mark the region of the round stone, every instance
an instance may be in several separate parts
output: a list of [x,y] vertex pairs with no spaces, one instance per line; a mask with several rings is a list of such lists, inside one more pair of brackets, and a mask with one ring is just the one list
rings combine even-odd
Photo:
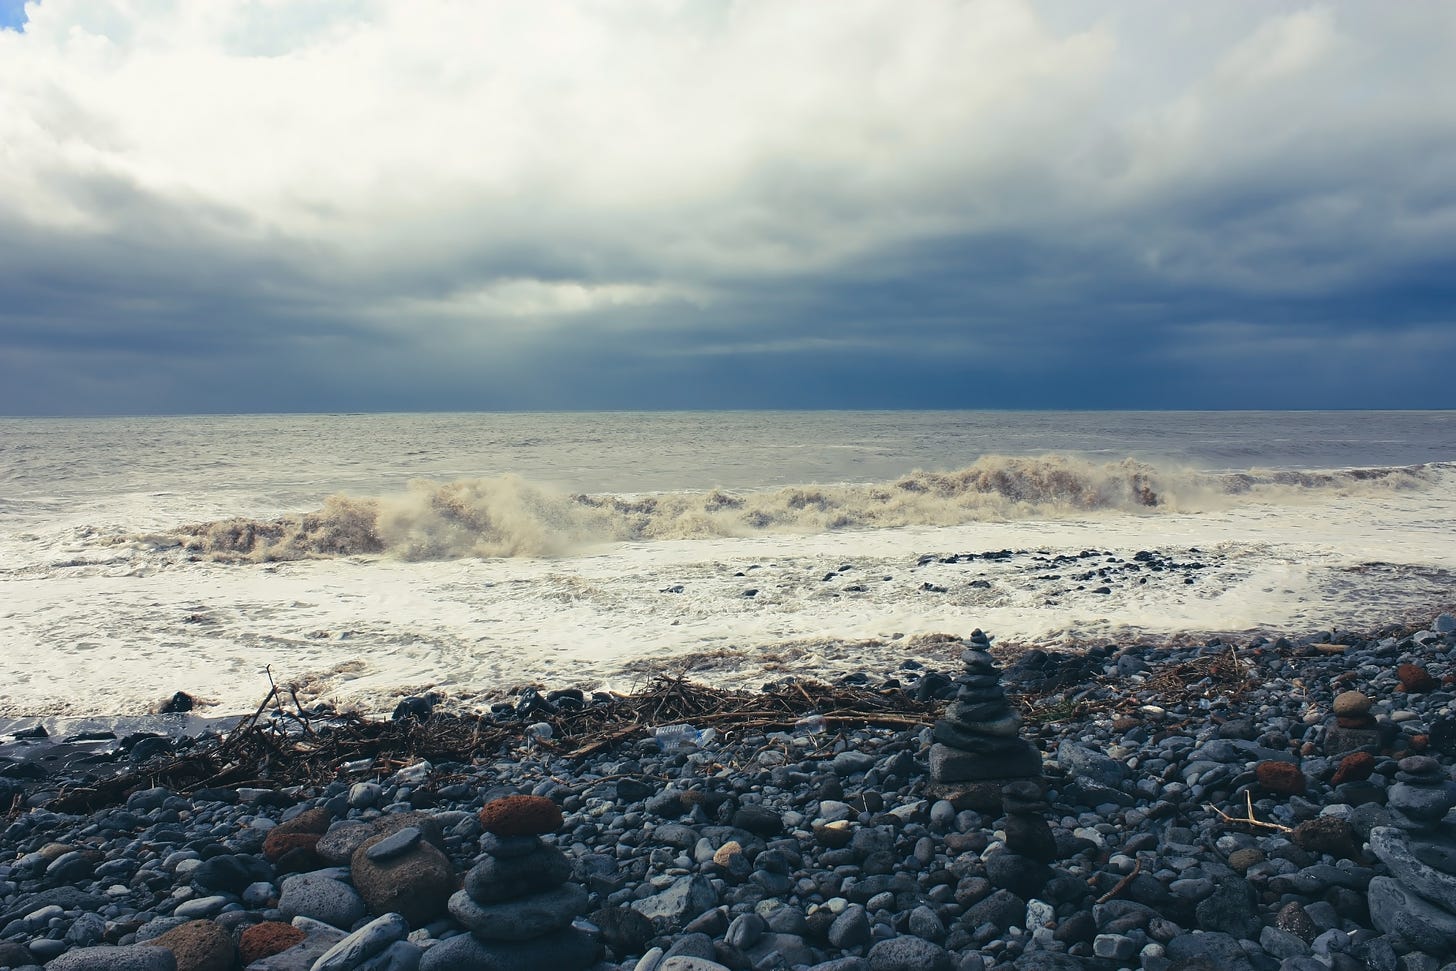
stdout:
[[1337,716],[1348,717],[1354,717],[1367,714],[1373,703],[1369,696],[1359,691],[1345,691],[1335,696],[1333,703],[1333,711]]

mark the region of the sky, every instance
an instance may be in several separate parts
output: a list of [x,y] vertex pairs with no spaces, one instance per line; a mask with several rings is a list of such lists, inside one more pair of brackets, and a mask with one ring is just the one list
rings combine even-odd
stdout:
[[0,0],[0,415],[530,409],[789,408],[1456,408],[1456,3],[998,0],[534,0],[530,3],[439,0]]

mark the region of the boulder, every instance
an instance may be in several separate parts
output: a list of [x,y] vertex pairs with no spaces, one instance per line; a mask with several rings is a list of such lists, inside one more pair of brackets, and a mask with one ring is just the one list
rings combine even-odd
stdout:
[[456,889],[456,876],[448,858],[430,842],[416,842],[408,851],[384,860],[371,860],[366,852],[375,843],[390,834],[381,834],[368,839],[353,853],[351,873],[354,886],[370,912],[376,914],[399,913],[413,926],[418,927],[443,914],[450,896]]

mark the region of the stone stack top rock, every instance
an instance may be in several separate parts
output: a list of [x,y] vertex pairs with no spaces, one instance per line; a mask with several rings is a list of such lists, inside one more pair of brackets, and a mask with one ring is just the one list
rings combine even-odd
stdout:
[[488,833],[501,837],[537,836],[554,832],[560,829],[564,821],[559,807],[549,798],[529,795],[512,795],[492,800],[484,805],[479,812],[479,818],[482,828]]
[[1356,718],[1367,715],[1373,704],[1372,698],[1360,691],[1350,690],[1336,695],[1333,701],[1333,710],[1336,716],[1347,718]]

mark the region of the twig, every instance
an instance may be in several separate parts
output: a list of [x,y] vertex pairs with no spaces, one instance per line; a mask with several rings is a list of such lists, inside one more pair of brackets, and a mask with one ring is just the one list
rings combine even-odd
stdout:
[[1247,817],[1243,818],[1234,817],[1211,805],[1207,807],[1218,815],[1224,822],[1232,824],[1241,824],[1263,829],[1267,829],[1283,833],[1289,833],[1293,832],[1292,828],[1280,824],[1258,820],[1254,816],[1251,793],[1246,789]]
[[1141,860],[1135,860],[1133,869],[1127,874],[1110,890],[1095,901],[1099,905],[1107,902],[1115,897],[1123,891],[1140,872],[1141,868]]

